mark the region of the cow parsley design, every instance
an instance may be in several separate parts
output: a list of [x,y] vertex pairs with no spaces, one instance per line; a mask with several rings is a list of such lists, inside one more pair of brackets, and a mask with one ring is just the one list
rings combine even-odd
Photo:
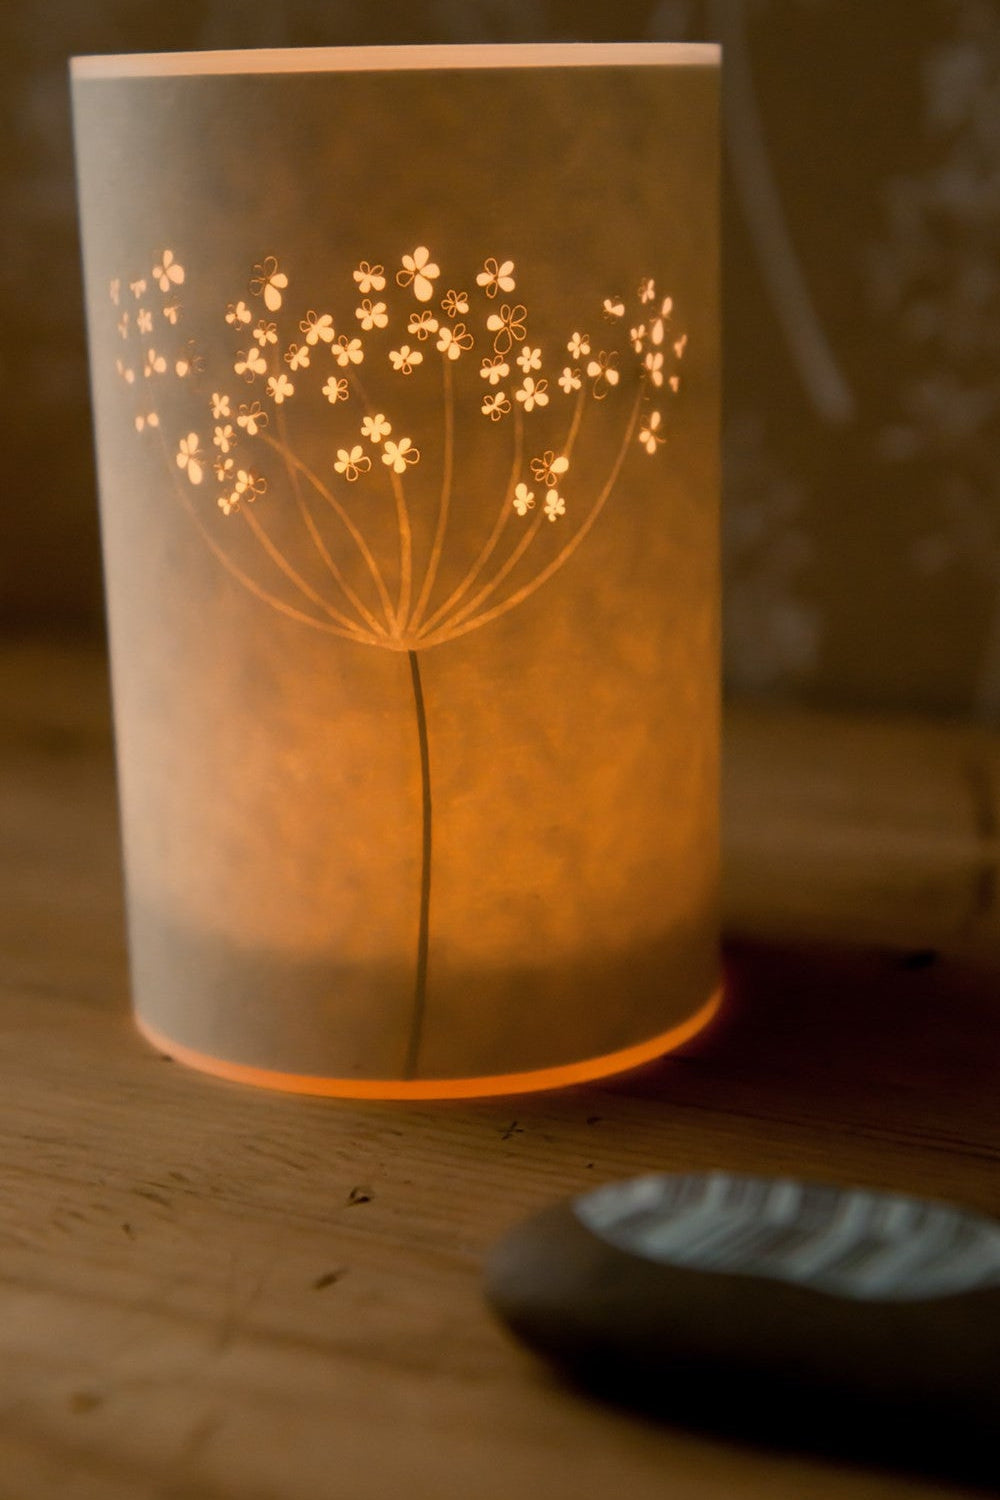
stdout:
[[[417,723],[422,793],[422,863],[414,1000],[402,1076],[416,1077],[427,996],[432,839],[430,751],[420,663],[423,653],[486,626],[520,606],[567,564],[605,509],[631,453],[643,464],[669,450],[668,403],[677,397],[688,335],[676,327],[673,300],[659,297],[651,276],[638,281],[631,297],[595,295],[560,338],[530,311],[530,275],[512,258],[494,254],[466,267],[442,268],[424,244],[378,261],[363,260],[307,300],[296,303],[294,266],[282,256],[266,253],[237,284],[219,290],[217,327],[201,341],[186,329],[183,300],[198,276],[171,248],[160,249],[135,281],[118,274],[109,284],[119,374],[137,441],[157,444],[175,495],[223,568],[256,599],[289,619],[346,641],[407,655]],[[508,476],[495,493],[475,496],[482,531],[466,556],[456,556],[455,508],[470,509],[461,450],[471,430],[477,443],[496,444]],[[601,471],[576,457],[579,438],[589,414],[612,439]],[[144,315],[130,318],[120,307],[126,285]],[[244,529],[239,547],[229,545],[233,527]]]

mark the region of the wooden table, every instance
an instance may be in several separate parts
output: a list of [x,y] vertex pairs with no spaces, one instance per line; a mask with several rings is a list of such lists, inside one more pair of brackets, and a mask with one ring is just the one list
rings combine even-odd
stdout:
[[722,1018],[683,1053],[616,1083],[506,1101],[420,1107],[331,1103],[248,1090],[189,1072],[144,1045],[129,1022],[106,682],[97,652],[38,644],[0,647],[0,1494],[3,1500],[327,1500],[578,1500],[622,1494],[632,1500],[884,1500],[972,1493],[951,1480],[751,1447],[648,1422],[573,1395],[493,1322],[480,1295],[480,1262],[494,1238],[532,1208],[604,1180],[645,1170],[717,1167],[802,1174],[947,1196],[1000,1213],[997,990],[988,968],[885,949],[741,938],[730,951],[731,997]]

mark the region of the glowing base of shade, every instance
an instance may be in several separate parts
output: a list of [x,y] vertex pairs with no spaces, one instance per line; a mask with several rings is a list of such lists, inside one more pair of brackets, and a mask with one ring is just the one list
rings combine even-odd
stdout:
[[628,1071],[672,1051],[699,1033],[714,1018],[724,996],[721,985],[698,1011],[679,1024],[645,1042],[584,1061],[525,1072],[463,1078],[393,1080],[334,1078],[269,1070],[213,1057],[173,1041],[136,1016],[135,1021],[140,1032],[156,1049],[193,1068],[232,1081],[280,1091],[341,1098],[395,1100],[474,1098],[527,1093],[577,1084]]

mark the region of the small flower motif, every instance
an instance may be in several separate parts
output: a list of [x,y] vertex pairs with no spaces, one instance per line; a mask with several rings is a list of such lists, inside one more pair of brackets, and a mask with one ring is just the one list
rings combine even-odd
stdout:
[[226,517],[239,511],[239,497],[234,491],[221,493],[218,497],[217,502],[219,508]]
[[417,246],[412,254],[404,254],[402,258],[402,269],[397,272],[396,277],[397,284],[402,287],[413,286],[414,294],[419,302],[428,302],[434,293],[433,282],[440,274],[440,269],[437,264],[430,262],[430,250],[425,246]]
[[378,445],[392,432],[391,424],[382,413],[367,416],[363,419],[360,430],[362,436],[367,438],[374,444]]
[[267,365],[260,349],[252,346],[246,351],[238,351],[234,367],[235,374],[242,376],[248,383],[252,383],[256,376],[266,373]]
[[566,395],[581,388],[582,382],[579,369],[567,366],[562,371],[557,382]]
[[166,359],[150,347],[146,352],[144,366],[144,378],[149,378],[154,374],[163,374],[166,369]]
[[214,458],[212,466],[217,481],[221,484],[230,482],[235,471],[235,461],[230,457],[224,457],[219,455]]
[[555,522],[557,518],[565,514],[566,510],[566,503],[564,498],[560,496],[555,488],[550,488],[547,492],[543,509],[546,517],[550,522]]
[[629,338],[635,353],[639,354],[643,352],[644,345],[647,331],[644,323],[640,323],[629,330]]
[[225,315],[225,321],[232,326],[239,327],[249,325],[252,321],[253,315],[246,303],[242,301],[235,303],[227,303]]
[[274,401],[276,405],[280,405],[294,394],[295,387],[283,371],[278,375],[269,377],[267,383],[267,393]]
[[415,365],[423,362],[423,354],[418,350],[414,350],[404,344],[397,350],[389,351],[389,360],[395,370],[405,375],[409,375]]
[[638,293],[641,302],[645,304],[654,301],[656,295],[654,278],[646,277],[639,282]]
[[236,420],[238,425],[246,431],[249,436],[255,436],[268,425],[269,417],[259,401],[248,404],[243,404],[239,406]]
[[342,448],[337,450],[337,459],[333,466],[336,472],[341,474],[349,483],[357,480],[361,473],[371,469],[371,458],[364,454],[362,446],[358,444],[347,450]]
[[468,331],[463,323],[457,323],[452,327],[442,327],[440,331],[436,349],[441,352],[450,360],[457,360],[463,351],[472,347],[474,342],[472,334]]
[[112,278],[109,283],[109,292],[110,298],[114,306],[118,306],[120,302],[121,284],[120,278]]
[[525,320],[528,312],[523,305],[502,304],[498,312],[490,315],[487,321],[487,329],[494,334],[493,346],[496,354],[505,355],[509,353],[515,342],[523,342],[526,334]]
[[499,291],[509,293],[514,290],[516,284],[513,276],[514,264],[513,260],[506,260],[500,265],[494,257],[486,258],[483,269],[476,277],[477,285],[483,288],[487,296],[492,299],[496,297]]
[[153,321],[151,312],[145,308],[139,308],[136,315],[136,326],[139,333],[144,335],[148,334],[152,331]]
[[460,314],[465,315],[469,312],[468,292],[449,289],[442,300],[441,306],[448,316],[453,319]]
[[663,369],[664,358],[662,351],[649,350],[646,354],[643,361],[643,366],[647,376],[653,385],[657,387],[662,386],[664,378]]
[[407,324],[407,332],[423,341],[439,331],[439,322],[429,309],[421,309],[413,312]]
[[328,344],[333,341],[335,334],[332,315],[328,313],[320,314],[313,310],[309,310],[304,319],[299,323],[300,330],[306,337],[306,343],[310,346],[314,346],[321,341]]
[[211,399],[211,413],[214,419],[218,419],[231,416],[230,397],[226,394],[217,392],[213,392]]
[[349,397],[349,384],[346,378],[338,378],[331,375],[322,388],[322,393],[332,405],[340,401],[346,401]]
[[524,374],[541,368],[541,348],[532,349],[525,343],[517,357],[516,362]]
[[525,483],[521,482],[516,486],[513,499],[513,506],[518,515],[522,517],[526,515],[528,511],[534,508],[535,500],[534,493],[530,491]]
[[278,342],[277,327],[275,323],[259,319],[253,331],[253,335],[259,347],[263,349],[268,345],[273,345]]
[[683,334],[673,345],[675,355],[678,359],[682,359],[687,343],[687,335]]
[[648,454],[655,455],[658,447],[666,441],[660,430],[662,422],[662,416],[659,410],[653,410],[644,424],[640,428],[638,439],[640,445],[644,447]]
[[137,414],[134,419],[134,425],[137,433],[141,433],[146,427],[155,428],[159,427],[159,419],[158,415],[155,411],[151,411],[145,414]]
[[267,486],[266,477],[257,475],[255,471],[251,470],[238,469],[234,486],[234,493],[237,498],[251,503],[266,492]]
[[658,346],[663,343],[665,334],[665,324],[672,312],[673,302],[671,297],[667,297],[662,302],[659,315],[654,320],[651,327],[650,340],[652,344]]
[[408,465],[414,465],[419,461],[420,455],[419,450],[413,447],[411,437],[402,437],[397,444],[393,439],[385,442],[382,458],[383,462],[398,474],[402,474]]
[[384,329],[388,323],[387,305],[381,301],[374,303],[369,298],[365,298],[355,310],[355,315],[360,322],[363,330],[367,332],[377,329]]
[[353,273],[353,277],[362,295],[367,295],[374,291],[382,291],[386,284],[383,265],[372,265],[363,259]]
[[116,370],[120,377],[124,380],[126,384],[131,385],[135,379],[135,372],[133,368],[126,366],[119,357],[116,361]]
[[489,382],[491,386],[496,386],[510,374],[510,368],[502,355],[497,355],[492,358],[486,357],[482,360],[479,373],[481,377]]
[[162,311],[164,317],[173,327],[177,324],[180,313],[180,304],[175,300],[171,300],[163,306]]
[[183,267],[177,263],[173,252],[165,248],[161,258],[161,262],[153,267],[152,274],[162,292],[166,293],[170,291],[172,286],[183,284],[185,277],[185,272]]
[[198,354],[196,345],[190,340],[183,352],[178,357],[175,362],[175,373],[180,378],[185,378],[199,374],[204,370],[204,358]]
[[610,388],[618,384],[621,375],[616,367],[618,355],[614,352],[600,351],[596,358],[589,362],[586,370],[587,376],[594,380],[593,393],[596,400],[605,399]]
[[117,325],[120,336],[124,339],[127,339],[129,326],[129,311],[125,310]]
[[608,321],[615,322],[619,320],[625,313],[625,306],[621,298],[617,297],[605,298],[602,306],[603,314]]
[[214,426],[213,444],[220,449],[221,453],[228,454],[235,445],[235,434],[232,425],[227,423]]
[[262,296],[267,309],[274,313],[282,307],[282,293],[288,286],[288,276],[279,270],[277,259],[273,255],[265,258],[263,262],[254,265],[249,285],[250,293],[255,296]]
[[137,301],[143,296],[147,289],[147,283],[144,278],[140,278],[135,281],[129,283],[130,290]]
[[310,367],[311,351],[307,344],[299,345],[292,343],[284,353],[283,357],[285,361],[293,371]]
[[500,420],[502,416],[511,411],[511,404],[504,391],[486,394],[481,406],[482,413],[488,416],[494,421]]
[[667,383],[671,391],[675,394],[678,392],[681,383],[679,375],[673,373],[668,379]]
[[590,354],[591,350],[589,339],[589,334],[581,334],[575,331],[568,343],[567,348],[574,360],[578,360],[585,356]]
[[530,413],[536,405],[540,407],[547,405],[549,400],[547,392],[548,382],[543,379],[536,382],[531,375],[525,377],[522,386],[515,391],[515,398],[522,403],[526,413]]
[[201,483],[203,478],[203,456],[200,451],[198,435],[191,431],[186,437],[181,439],[176,457],[177,466],[184,471],[192,484],[197,485]]
[[553,450],[546,450],[542,457],[533,459],[530,466],[533,477],[547,488],[552,488],[556,486],[560,477],[569,470],[569,459],[566,455],[557,456]]
[[330,349],[339,366],[346,367],[352,364],[360,364],[364,358],[362,342],[359,338],[349,339],[347,335],[341,335],[336,341],[336,346]]

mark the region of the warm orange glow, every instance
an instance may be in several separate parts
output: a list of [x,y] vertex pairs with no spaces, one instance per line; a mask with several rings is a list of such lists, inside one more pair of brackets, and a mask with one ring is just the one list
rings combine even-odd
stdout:
[[716,1015],[724,995],[721,985],[701,1008],[683,1022],[645,1042],[609,1054],[553,1068],[484,1077],[402,1080],[358,1080],[271,1071],[215,1058],[174,1042],[137,1017],[137,1028],[156,1049],[193,1068],[235,1082],[287,1092],[339,1098],[395,1100],[479,1098],[541,1091],[590,1081],[628,1071],[672,1051],[701,1032]]

